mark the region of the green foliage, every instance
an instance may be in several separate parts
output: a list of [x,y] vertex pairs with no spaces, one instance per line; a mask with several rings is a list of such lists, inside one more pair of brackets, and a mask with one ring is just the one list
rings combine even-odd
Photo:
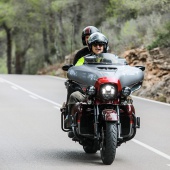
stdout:
[[51,4],[52,10],[57,12],[61,12],[64,8],[71,4],[74,5],[72,3],[76,2],[73,0],[68,0],[70,1],[66,0],[59,1],[61,0],[57,1],[53,1]]
[[114,51],[120,51],[124,49],[138,47],[142,46],[147,47],[150,43],[151,45],[154,39],[158,40],[154,42],[153,46],[169,46],[169,37],[167,31],[167,29],[165,33],[165,28],[162,28],[165,23],[169,21],[170,15],[170,0],[159,0],[155,1],[151,0],[109,0],[109,3],[106,8],[107,10],[107,18],[105,23],[104,23],[107,35],[111,36],[110,40],[112,41],[110,43],[113,47]]
[[170,8],[170,1],[168,0],[155,0],[157,1],[149,0],[109,0],[109,3],[106,9],[107,9],[107,16],[111,17],[115,17],[118,19],[116,20],[126,21],[133,18],[134,19],[135,19],[139,16],[143,15],[147,15],[147,16],[153,13],[154,12],[163,14],[169,12]]
[[137,24],[135,20],[133,19],[130,20],[126,22],[125,23],[122,27],[121,31],[120,32],[120,41],[124,43],[122,44],[127,48],[134,48],[139,46],[140,44],[139,40],[140,41],[139,37],[140,37],[139,33],[137,29]]
[[91,1],[87,0],[10,0],[0,0],[0,38],[1,46],[0,53],[2,57],[7,56],[6,50],[8,46],[6,43],[6,33],[4,27],[4,22],[7,27],[12,38],[12,61],[15,65],[16,54],[21,54],[21,63],[23,63],[23,72],[26,73],[33,74],[46,63],[45,56],[53,63],[63,61],[65,56],[82,47],[81,38],[81,33],[83,28],[89,25],[93,25],[97,27],[108,37],[111,50],[118,52],[122,52],[123,50],[142,46],[152,48],[158,46],[167,47],[165,46],[170,46],[170,38],[169,34],[170,26],[163,27],[169,21],[170,15],[170,0],[155,0],[157,1],[149,0],[95,0]]
[[0,74],[6,74],[7,73],[6,60],[5,58],[1,58],[0,56]]
[[149,50],[150,50],[157,47],[169,47],[170,45],[170,22],[166,24],[165,27],[166,30],[161,32],[162,31],[157,31],[156,36],[157,37],[155,41],[153,41],[153,43],[147,47]]
[[154,12],[160,13],[167,12],[170,10],[170,1],[168,0],[155,0],[157,1],[149,0],[109,0],[109,3],[106,9],[107,9],[107,13],[109,16],[113,16],[118,18],[122,18],[123,15],[123,18],[127,19],[131,18],[135,18],[140,15],[148,15]]
[[134,6],[133,8],[133,2],[130,3],[130,6],[127,0],[109,0],[109,5],[107,7],[107,14],[109,17],[113,17],[122,22],[122,21],[126,21],[130,19],[138,17],[137,16],[137,12],[138,12]]
[[5,31],[3,30],[1,31],[0,32],[0,39],[5,37]]
[[11,21],[12,23],[15,15],[15,12],[14,7],[10,5],[8,1],[4,1],[2,2],[1,0],[0,5],[0,25],[4,22],[5,22],[9,25],[11,25]]

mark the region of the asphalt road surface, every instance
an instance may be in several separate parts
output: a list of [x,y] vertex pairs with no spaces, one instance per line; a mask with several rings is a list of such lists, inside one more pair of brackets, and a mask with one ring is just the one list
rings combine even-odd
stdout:
[[150,170],[170,170],[170,105],[143,99],[137,97],[133,97],[137,116],[141,116],[141,127],[138,131],[134,139],[121,145],[117,150],[116,157],[112,165],[103,165],[99,152],[93,155],[89,155],[84,152],[82,146],[72,141],[61,129],[60,113],[59,109],[66,98],[66,90],[64,84],[65,79],[49,76],[16,75],[0,75],[0,170],[73,170],[77,169],[86,170],[91,168],[94,170]]

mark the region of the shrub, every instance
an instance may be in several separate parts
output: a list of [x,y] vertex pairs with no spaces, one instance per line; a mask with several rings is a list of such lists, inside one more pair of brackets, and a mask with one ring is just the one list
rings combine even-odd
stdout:
[[157,32],[157,37],[155,41],[153,41],[153,43],[147,47],[148,49],[149,50],[150,50],[157,47],[169,47],[170,45],[170,22],[166,24],[165,27],[166,30],[162,32]]

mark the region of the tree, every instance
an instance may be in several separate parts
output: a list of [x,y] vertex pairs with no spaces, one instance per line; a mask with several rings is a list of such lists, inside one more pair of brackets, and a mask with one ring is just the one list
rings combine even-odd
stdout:
[[0,8],[1,6],[0,15],[0,27],[4,28],[4,29],[6,33],[6,38],[7,54],[7,69],[9,74],[13,73],[12,72],[11,66],[12,50],[12,28],[11,23],[14,13],[12,6],[10,6],[10,0],[4,0],[0,2]]

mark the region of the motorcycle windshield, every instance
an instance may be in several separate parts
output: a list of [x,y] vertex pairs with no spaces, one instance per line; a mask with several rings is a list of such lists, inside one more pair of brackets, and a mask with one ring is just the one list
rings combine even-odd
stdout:
[[93,64],[102,65],[100,64],[105,65],[127,65],[127,64],[126,60],[115,55],[110,53],[100,53],[102,54],[87,56],[85,58],[85,64]]

